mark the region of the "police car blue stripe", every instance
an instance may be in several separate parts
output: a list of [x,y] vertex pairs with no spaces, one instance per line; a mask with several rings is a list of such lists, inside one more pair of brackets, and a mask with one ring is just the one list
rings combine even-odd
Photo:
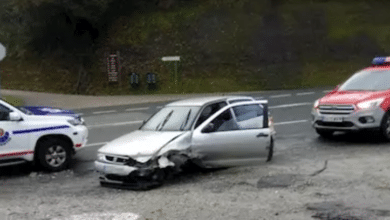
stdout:
[[62,126],[58,126],[42,128],[34,129],[21,130],[13,131],[13,134],[19,134],[28,133],[44,131],[50,130],[61,129],[68,128],[71,126],[64,125]]

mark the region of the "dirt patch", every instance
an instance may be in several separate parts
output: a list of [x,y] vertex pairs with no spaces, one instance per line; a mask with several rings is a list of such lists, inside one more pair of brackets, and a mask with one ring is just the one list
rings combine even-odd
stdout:
[[279,175],[262,177],[257,183],[257,187],[258,189],[267,188],[275,188],[273,187],[280,188],[286,188],[294,184],[297,180],[302,178],[302,176],[301,175],[291,174],[281,174]]

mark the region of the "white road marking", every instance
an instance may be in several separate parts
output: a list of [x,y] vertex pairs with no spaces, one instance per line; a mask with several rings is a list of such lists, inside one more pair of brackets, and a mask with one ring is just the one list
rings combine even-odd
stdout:
[[126,122],[121,122],[115,123],[105,124],[101,124],[86,126],[89,128],[105,127],[112,126],[119,126],[124,125],[139,124],[143,122],[144,121],[130,121]]
[[311,95],[316,93],[314,92],[305,92],[303,93],[299,93],[295,94],[298,96]]
[[85,114],[83,113],[76,113],[76,114],[81,116]]
[[64,217],[54,218],[51,220],[102,220],[106,219],[121,220],[136,220],[140,219],[141,216],[137,214],[128,212],[130,213],[83,213],[85,214],[72,215],[68,217]]
[[158,106],[155,108],[159,109],[164,107],[163,106]]
[[297,120],[295,121],[288,121],[284,122],[274,123],[275,127],[277,125],[285,125],[289,124],[304,123],[310,121],[308,120]]
[[115,110],[110,110],[106,111],[101,111],[93,112],[93,114],[100,114],[113,113],[118,111]]
[[88,147],[97,146],[103,145],[109,142],[101,142],[99,143],[94,143],[88,144],[84,147]]
[[333,90],[324,90],[323,93],[328,93],[332,91]]
[[282,95],[277,95],[269,96],[269,98],[280,98],[285,97],[289,97],[293,94],[280,94]]
[[306,103],[296,103],[290,104],[280,105],[274,106],[270,106],[269,109],[283,108],[294,107],[301,106],[312,105],[312,103],[304,102]]
[[127,109],[124,111],[138,111],[147,110],[150,108],[148,107],[145,107],[141,108],[133,108]]

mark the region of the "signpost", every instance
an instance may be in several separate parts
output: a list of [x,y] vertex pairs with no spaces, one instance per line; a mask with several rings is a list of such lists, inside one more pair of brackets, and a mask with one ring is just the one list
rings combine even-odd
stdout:
[[117,54],[110,54],[107,58],[107,65],[108,81],[111,82],[116,82],[120,81],[120,66],[119,57],[119,53],[115,53]]
[[[1,61],[5,58],[6,54],[6,49],[0,42],[0,61]],[[1,79],[0,81],[0,92],[1,90]],[[1,68],[0,70],[0,77],[1,75]],[[1,92],[0,94],[0,99],[1,97]]]
[[170,67],[171,69],[171,73],[175,86],[176,91],[177,93],[179,77],[178,69],[178,65],[180,61],[180,56],[165,56],[167,57],[162,57],[161,61],[162,60],[164,62],[174,62],[173,65],[173,69],[171,65]]

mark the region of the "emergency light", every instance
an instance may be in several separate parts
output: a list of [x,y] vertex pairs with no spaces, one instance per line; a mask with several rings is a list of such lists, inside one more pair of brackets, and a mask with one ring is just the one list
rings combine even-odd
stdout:
[[373,65],[377,65],[390,64],[390,57],[375,57],[372,62]]

